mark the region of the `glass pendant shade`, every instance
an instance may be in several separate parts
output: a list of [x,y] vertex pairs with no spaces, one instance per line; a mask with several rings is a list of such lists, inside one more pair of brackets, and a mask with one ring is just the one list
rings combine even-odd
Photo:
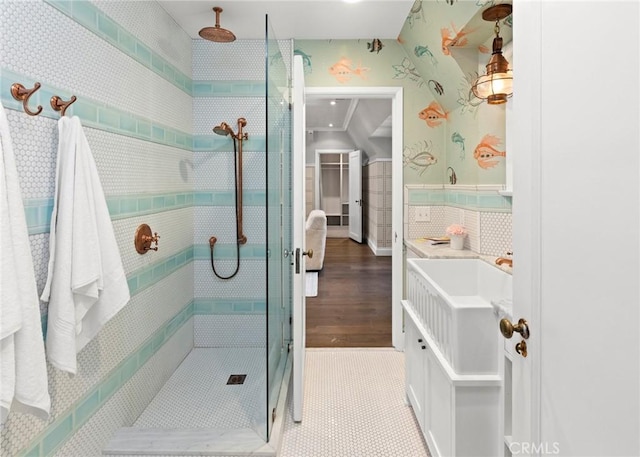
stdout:
[[495,31],[496,36],[493,40],[492,51],[492,55],[486,67],[486,74],[476,79],[471,88],[474,95],[480,99],[487,100],[487,104],[501,104],[506,102],[508,97],[512,95],[513,91],[513,79],[512,70],[509,66],[509,63],[502,54],[502,45],[503,41],[499,34],[499,28],[498,21],[511,13],[511,5],[497,5],[486,10],[483,14],[483,20],[496,20]]
[[488,104],[498,104],[505,103],[508,97],[512,95],[513,91],[513,78],[511,69],[506,71],[508,72],[488,74],[478,78],[472,87],[473,92],[476,97],[482,99],[486,99]]

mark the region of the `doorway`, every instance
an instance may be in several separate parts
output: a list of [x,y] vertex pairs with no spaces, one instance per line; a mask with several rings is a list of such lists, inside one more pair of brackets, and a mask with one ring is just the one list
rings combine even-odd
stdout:
[[[389,175],[389,186],[386,190],[392,204],[382,214],[386,215],[386,223],[388,231],[387,245],[378,249],[369,249],[368,245],[359,245],[375,259],[377,253],[381,259],[381,263],[386,262],[390,266],[387,274],[391,276],[390,286],[391,292],[387,310],[391,317],[391,345],[398,349],[403,349],[402,314],[400,303],[402,291],[402,248],[403,244],[402,229],[402,184],[402,87],[384,88],[379,87],[365,88],[339,88],[306,88],[307,114],[310,108],[309,100],[323,99],[329,103],[332,99],[345,100],[351,99],[380,101],[384,98],[390,107],[391,114],[381,127],[388,129],[389,156],[379,159],[374,157],[374,161],[385,161]],[[313,164],[315,160],[315,148],[307,148],[307,157],[313,160],[307,160],[306,190],[307,212],[315,207],[315,197],[311,191],[314,187],[315,171]],[[351,274],[346,276],[359,275],[366,275],[371,266],[364,266],[360,269],[356,266],[351,266]],[[333,142],[327,137],[325,128],[322,140],[323,145],[340,147],[340,142]],[[338,238],[334,243],[347,242],[357,244],[348,238]],[[315,133],[307,126],[306,134],[311,136]],[[361,145],[352,143],[349,148],[358,149]],[[366,206],[367,195],[365,190],[363,194],[364,205]],[[366,319],[366,312],[362,310],[361,318]],[[348,244],[336,249],[344,251]],[[365,216],[362,223],[366,226],[368,221]],[[328,244],[327,255],[332,247]],[[349,302],[342,305],[348,308]],[[371,277],[369,281],[377,281]],[[370,243],[365,239],[363,243]],[[351,108],[354,105],[349,101]],[[343,277],[342,282],[348,279]]]
[[342,149],[315,149],[315,158],[312,188],[305,189],[307,193],[314,196],[312,205],[307,206],[307,213],[312,209],[318,209],[324,211],[327,219],[327,238],[352,238],[360,244],[363,240],[363,208],[362,190],[362,163],[360,150]]

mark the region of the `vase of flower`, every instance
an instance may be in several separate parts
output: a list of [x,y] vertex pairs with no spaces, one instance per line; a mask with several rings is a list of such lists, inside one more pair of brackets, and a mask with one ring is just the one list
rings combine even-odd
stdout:
[[446,228],[446,234],[450,236],[450,248],[457,250],[464,250],[464,240],[466,236],[467,232],[466,228],[458,224],[453,224]]
[[463,250],[464,248],[464,238],[466,238],[462,235],[451,235],[450,238],[450,245],[451,249],[459,250]]

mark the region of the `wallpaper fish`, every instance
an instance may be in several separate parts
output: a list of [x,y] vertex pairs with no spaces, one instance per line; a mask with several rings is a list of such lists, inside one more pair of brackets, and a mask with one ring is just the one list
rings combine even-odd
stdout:
[[473,29],[465,31],[463,30],[457,31],[455,25],[451,23],[452,30],[445,27],[441,29],[441,46],[443,54],[448,56],[451,55],[449,47],[460,46],[466,46],[468,43],[468,35],[474,31]]
[[438,61],[427,45],[416,45],[414,49],[414,54],[418,57],[428,57],[431,63],[434,68],[437,68],[438,64]]
[[476,147],[474,151],[474,157],[477,161],[479,166],[484,169],[495,167],[502,158],[506,157],[506,151],[500,151],[495,147],[502,143],[502,140],[495,136],[488,134],[482,138],[480,143]]
[[460,160],[464,160],[466,156],[465,142],[465,138],[458,132],[457,131],[452,134],[451,139],[453,143],[458,145],[460,152],[459,151],[459,156]]
[[374,52],[378,53],[383,49],[384,45],[380,39],[374,38],[372,41],[367,43],[367,50],[369,50],[369,52]]
[[437,81],[432,79],[428,81],[428,83],[429,87],[436,93],[439,95],[444,95],[445,91],[444,87]]
[[432,153],[432,141],[424,140],[417,143],[412,147],[405,147],[403,153],[403,166],[407,167],[417,171],[421,177],[429,167],[437,163],[437,158]]
[[427,126],[431,127],[431,128],[440,126],[442,123],[448,119],[448,113],[444,111],[440,105],[436,101],[432,101],[426,108],[419,112],[418,117],[426,122]]
[[423,9],[423,0],[415,0],[415,1],[411,8],[407,17],[407,22],[412,29],[418,19],[420,21],[423,23],[426,23],[425,17]]
[[310,73],[312,72],[312,68],[311,55],[307,55],[306,53],[299,49],[294,49],[294,55],[299,55],[302,57],[303,63],[303,68],[305,75],[306,73]]
[[353,76],[357,76],[362,79],[366,79],[366,72],[370,71],[370,69],[366,67],[362,67],[361,65],[354,67],[352,60],[342,57],[341,59],[329,68],[329,73],[339,82],[343,84],[351,80]]

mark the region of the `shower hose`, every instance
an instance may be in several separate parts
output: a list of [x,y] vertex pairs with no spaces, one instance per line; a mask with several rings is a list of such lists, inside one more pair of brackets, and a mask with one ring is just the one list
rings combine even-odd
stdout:
[[210,252],[211,266],[214,274],[217,278],[225,280],[230,279],[238,274],[240,263],[240,244],[238,226],[238,189],[237,185],[238,181],[237,154],[236,138],[233,136],[234,154],[234,181],[235,193],[235,210],[236,244],[236,265],[235,270],[230,276],[221,276],[216,270],[214,262],[214,246],[215,242],[210,241]]

